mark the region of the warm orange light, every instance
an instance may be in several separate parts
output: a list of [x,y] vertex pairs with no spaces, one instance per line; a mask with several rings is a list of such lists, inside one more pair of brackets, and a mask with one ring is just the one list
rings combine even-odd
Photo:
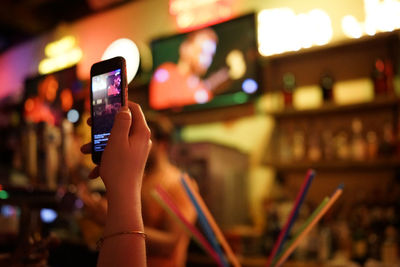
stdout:
[[56,119],[49,106],[44,103],[45,102],[37,97],[35,98],[26,100],[25,105],[25,113],[24,115],[26,120],[37,123],[43,121],[48,123],[52,125],[54,125],[56,121]]
[[39,97],[46,100],[50,102],[52,102],[55,100],[57,93],[58,88],[59,86],[58,82],[54,76],[52,75],[48,76],[44,79],[44,80],[40,82],[39,87]]
[[72,108],[73,104],[73,97],[70,89],[67,88],[67,89],[62,90],[61,95],[60,93],[61,105],[63,111],[66,112]]
[[30,98],[29,98],[25,101],[24,108],[25,108],[25,112],[29,113],[30,112],[33,110],[34,106],[34,101]]
[[169,5],[169,11],[171,15],[175,16],[176,21],[178,28],[187,31],[196,29],[221,22],[229,19],[232,15],[232,0],[205,0],[201,1],[195,0],[170,0]]

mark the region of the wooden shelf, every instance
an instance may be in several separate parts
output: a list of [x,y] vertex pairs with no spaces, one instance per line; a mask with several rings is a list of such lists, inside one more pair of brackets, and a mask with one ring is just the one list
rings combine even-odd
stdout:
[[383,41],[389,41],[393,40],[394,41],[398,40],[400,34],[400,30],[395,30],[397,31],[379,33],[373,36],[364,36],[360,38],[356,39],[348,39],[341,41],[337,42],[333,42],[325,45],[319,46],[314,46],[310,48],[305,48],[298,51],[285,52],[285,53],[268,56],[263,58],[262,61],[275,60],[283,60],[287,58],[291,58],[300,57],[306,55],[310,55],[321,52],[324,53],[331,52],[335,50],[345,49],[346,48],[351,47],[370,46]]
[[274,167],[279,171],[304,171],[310,168],[317,170],[326,171],[336,171],[338,172],[351,170],[358,171],[367,171],[387,169],[393,169],[400,168],[400,158],[391,158],[389,159],[381,159],[371,160],[355,161],[351,160],[345,161],[322,161],[318,162],[306,161],[297,161],[286,162],[270,161],[266,160],[264,163],[265,165]]
[[335,103],[327,103],[317,109],[299,110],[292,108],[287,108],[284,110],[279,112],[271,113],[274,117],[278,119],[291,118],[303,117],[312,116],[317,116],[330,114],[345,113],[349,113],[358,111],[362,110],[363,111],[374,110],[384,108],[394,108],[400,105],[400,99],[396,97],[392,96],[393,97],[382,97],[370,102],[361,103],[348,105],[339,105]]
[[168,115],[172,122],[176,125],[180,125],[195,124],[216,122],[230,120],[240,118],[244,116],[249,116],[255,114],[255,108],[253,102],[249,102],[244,104],[232,106],[215,108],[211,109],[201,110],[186,112],[167,112],[164,114]]

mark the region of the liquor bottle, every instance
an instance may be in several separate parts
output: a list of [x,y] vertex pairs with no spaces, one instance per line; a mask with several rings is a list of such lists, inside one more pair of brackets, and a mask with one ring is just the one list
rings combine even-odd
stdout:
[[304,132],[300,130],[296,130],[293,135],[293,158],[298,161],[303,160],[305,156],[305,139]]
[[285,107],[290,107],[292,106],[293,98],[293,93],[296,86],[296,81],[295,77],[293,73],[288,72],[283,75],[283,92]]
[[355,160],[360,161],[365,159],[366,157],[366,143],[362,135],[362,128],[363,128],[361,120],[357,118],[354,118],[352,122],[352,135],[353,133],[352,140],[351,148],[352,150],[352,158]]
[[366,214],[367,208],[363,205],[359,205],[355,211],[356,216],[353,217],[352,228],[353,233],[352,236],[352,259],[356,262],[363,266],[366,261],[368,257],[368,245],[367,234],[365,230]]
[[281,128],[279,139],[279,144],[280,160],[283,162],[289,162],[292,158],[292,147],[290,138],[290,134],[288,130],[283,128],[282,130]]
[[332,250],[332,233],[330,227],[326,226],[323,226],[320,232],[320,238],[321,242],[319,248],[318,255],[318,259],[323,262],[327,261],[330,258]]
[[384,157],[388,157],[393,155],[396,150],[395,138],[393,132],[393,128],[391,124],[392,123],[386,122],[383,127],[383,139],[381,143],[379,145],[379,154]]
[[325,102],[328,102],[332,100],[333,93],[332,91],[334,83],[334,81],[333,76],[329,73],[325,73],[325,74],[321,76],[320,83],[320,87],[322,88],[323,98]]
[[314,133],[309,135],[309,140],[308,155],[308,159],[311,161],[317,161],[321,160],[322,155],[320,141],[319,135],[316,133]]
[[394,75],[393,64],[391,60],[389,59],[385,59],[384,62],[384,73],[386,81],[386,93],[389,94],[394,94],[394,83],[393,85],[394,79]]
[[373,78],[375,92],[377,95],[381,95],[386,93],[387,91],[387,82],[385,72],[385,65],[384,61],[380,58],[379,58],[375,60],[372,75],[372,80]]
[[332,133],[330,130],[325,130],[322,135],[322,140],[323,156],[324,160],[328,161],[334,159],[335,155],[334,140]]
[[45,159],[46,163],[45,164],[45,175],[47,188],[55,190],[57,188],[59,175],[59,160],[61,140],[61,133],[59,128],[50,124],[46,124],[44,135],[44,139]]
[[26,156],[24,160],[25,164],[25,169],[29,178],[31,186],[32,185],[36,185],[37,183],[38,171],[37,156],[38,144],[36,129],[36,125],[31,122],[27,122],[25,128],[26,132],[27,133],[22,135],[22,143],[23,149],[26,149]]
[[367,158],[370,159],[374,159],[377,157],[378,151],[378,140],[377,135],[375,131],[369,131],[367,134]]
[[381,256],[382,260],[386,267],[387,266],[395,266],[395,264],[399,264],[399,246],[397,237],[398,233],[398,231],[394,226],[390,225],[386,227],[385,232],[385,239],[382,246],[381,251]]
[[349,158],[350,154],[350,150],[348,138],[348,134],[344,131],[342,131],[338,133],[339,134],[335,137],[336,157],[340,160],[346,160]]

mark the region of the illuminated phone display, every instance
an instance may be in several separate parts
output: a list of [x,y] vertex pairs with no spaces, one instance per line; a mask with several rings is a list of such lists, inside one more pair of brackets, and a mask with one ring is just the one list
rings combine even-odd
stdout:
[[113,125],[114,117],[121,107],[122,103],[121,90],[122,92],[121,83],[121,69],[117,69],[113,71],[92,77],[92,117],[93,127],[92,131],[93,135],[93,148],[95,152],[103,152],[106,145]]

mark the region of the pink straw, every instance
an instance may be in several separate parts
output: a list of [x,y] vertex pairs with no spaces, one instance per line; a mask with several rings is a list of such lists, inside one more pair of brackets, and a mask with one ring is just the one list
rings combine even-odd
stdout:
[[273,261],[275,256],[279,253],[286,238],[290,232],[292,226],[297,217],[300,208],[303,202],[308,191],[310,185],[315,175],[314,171],[310,169],[307,173],[300,190],[296,197],[295,204],[292,209],[290,214],[284,226],[281,231],[277,240],[274,245],[273,249],[268,259],[266,266],[269,267]]

